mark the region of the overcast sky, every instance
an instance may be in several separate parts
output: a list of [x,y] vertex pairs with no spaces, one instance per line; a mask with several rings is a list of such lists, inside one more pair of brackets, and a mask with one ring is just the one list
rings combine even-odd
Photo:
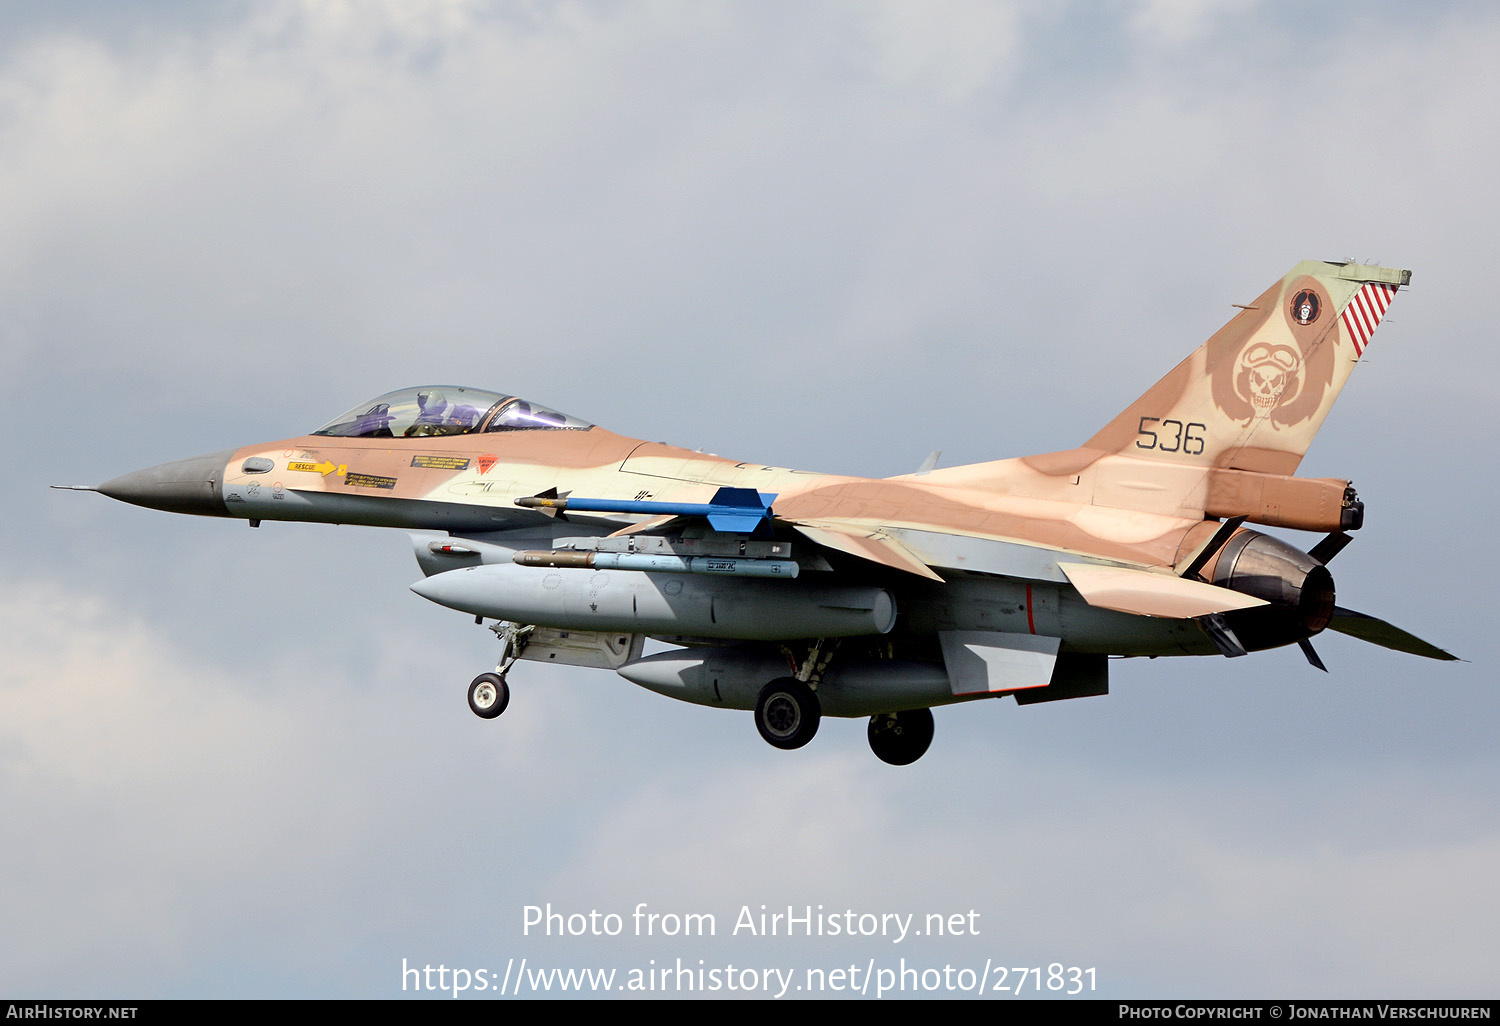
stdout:
[[[1094,966],[1098,996],[1495,997],[1500,949],[1500,772],[1493,613],[1496,361],[1491,313],[1500,157],[1500,13],[1487,3],[1046,2],[672,3],[72,3],[0,6],[0,373],[10,403],[0,573],[0,995],[400,997],[402,961],[502,973],[511,957],[541,967],[754,966]],[[165,461],[305,432],[377,392],[435,381],[524,395],[623,433],[768,463],[874,476],[908,473],[934,448],[945,466],[1077,446],[1299,259],[1375,261],[1414,272],[1301,469],[1356,481],[1369,522],[1333,566],[1342,604],[1388,618],[1470,660],[1435,664],[1331,634],[1316,642],[1330,675],[1310,669],[1295,648],[1245,658],[1114,662],[1109,697],[1021,709],[1009,700],[938,709],[931,753],[904,770],[874,760],[861,721],[827,719],[813,745],[787,754],[762,743],[749,716],[673,703],[603,672],[518,664],[507,714],[484,723],[466,709],[464,686],[499,655],[489,632],[406,591],[420,573],[400,531],[190,519],[57,490]],[[978,915],[979,937],[845,940],[730,936],[737,912],[758,907]],[[522,936],[523,907],[563,910],[715,914],[714,939]]]

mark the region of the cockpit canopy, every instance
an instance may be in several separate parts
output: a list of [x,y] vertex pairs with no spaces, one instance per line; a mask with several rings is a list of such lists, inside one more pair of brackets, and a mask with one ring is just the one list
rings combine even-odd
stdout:
[[422,437],[516,430],[587,430],[593,425],[562,413],[516,397],[461,386],[424,386],[391,392],[361,404],[312,433],[325,436],[369,438]]

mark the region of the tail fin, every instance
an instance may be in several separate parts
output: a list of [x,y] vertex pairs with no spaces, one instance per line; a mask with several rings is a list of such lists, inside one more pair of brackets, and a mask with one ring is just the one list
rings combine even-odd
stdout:
[[1411,272],[1363,265],[1307,261],[1296,266],[1085,444],[1085,448],[1154,462],[1284,475],[1293,474],[1400,286],[1409,284]]
[[1297,265],[1079,449],[932,471],[923,480],[930,483],[1194,519],[1244,517],[1254,523],[1322,531],[1352,530],[1359,525],[1363,512],[1347,480],[1295,478],[1297,467],[1399,288],[1410,282],[1410,272],[1370,266],[1309,261]]

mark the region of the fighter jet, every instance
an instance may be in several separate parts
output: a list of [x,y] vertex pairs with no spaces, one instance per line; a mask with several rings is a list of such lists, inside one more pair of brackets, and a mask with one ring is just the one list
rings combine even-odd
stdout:
[[[932,707],[1011,695],[1022,705],[1108,694],[1108,657],[1228,656],[1296,644],[1316,669],[1325,669],[1310,640],[1326,628],[1429,659],[1456,657],[1381,620],[1338,606],[1329,564],[1361,525],[1365,508],[1348,480],[1296,476],[1302,458],[1409,272],[1349,263],[1301,262],[1078,448],[1000,461],[873,479],[793,471],[629,438],[521,397],[456,385],[407,388],[361,403],[312,433],[130,472],[91,490],[151,509],[220,517],[383,526],[410,530],[423,577],[411,590],[490,624],[502,647],[497,665],[468,684],[468,706],[483,719],[499,716],[509,704],[508,674],[519,659],[604,668],[658,694],[701,705],[752,711],[760,735],[775,748],[796,749],[813,740],[822,716],[868,717],[868,743],[881,761],[902,766],[922,757],[933,739]],[[1304,551],[1247,523],[1322,534]]]

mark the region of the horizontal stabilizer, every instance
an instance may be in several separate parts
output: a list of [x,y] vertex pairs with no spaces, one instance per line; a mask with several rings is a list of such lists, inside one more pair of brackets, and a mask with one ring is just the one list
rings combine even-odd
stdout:
[[1383,620],[1342,607],[1336,607],[1333,618],[1328,625],[1329,629],[1387,648],[1437,660],[1455,661],[1459,658]]
[[1062,562],[1059,567],[1087,602],[1096,607],[1145,616],[1185,619],[1268,604],[1264,600],[1228,589],[1172,575],[1125,567]]

